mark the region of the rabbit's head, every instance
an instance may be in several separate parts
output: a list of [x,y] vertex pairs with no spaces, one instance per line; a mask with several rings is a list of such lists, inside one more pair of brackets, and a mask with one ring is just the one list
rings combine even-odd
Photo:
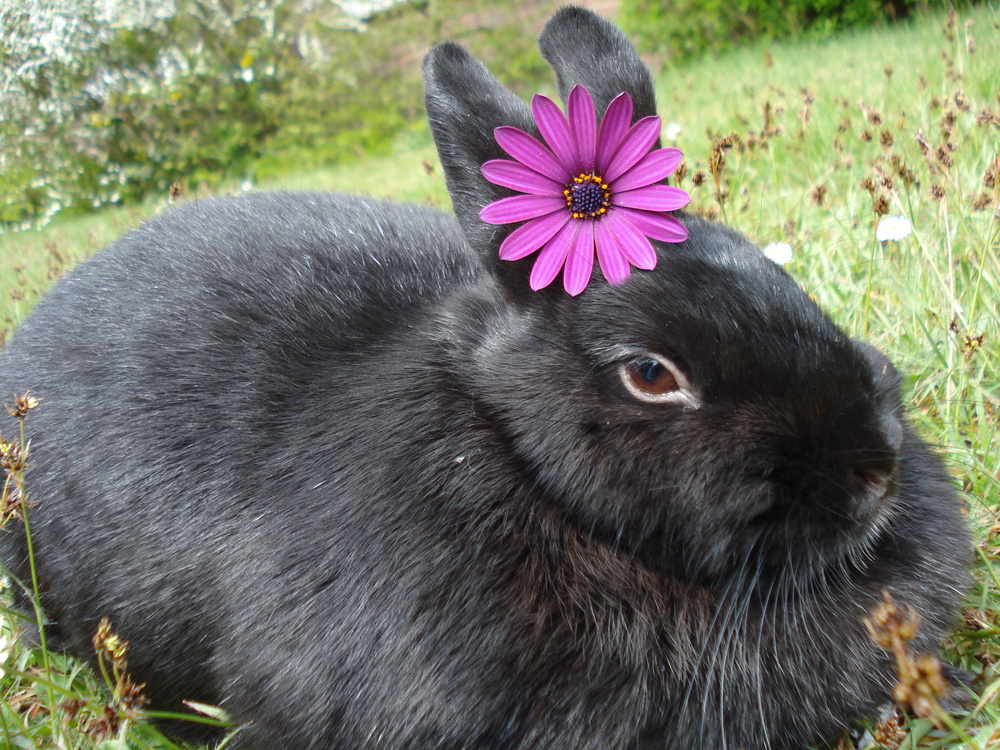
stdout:
[[[431,51],[425,63],[427,109],[457,216],[472,247],[491,270],[496,287],[467,308],[477,311],[479,335],[464,355],[464,385],[486,416],[497,423],[532,482],[580,528],[664,572],[705,581],[788,570],[801,580],[861,560],[892,513],[899,452],[903,437],[896,372],[881,354],[841,333],[785,272],[738,232],[687,214],[674,214],[690,235],[683,242],[654,241],[656,268],[636,271],[621,283],[605,283],[596,267],[594,282],[576,297],[552,286],[534,291],[529,287],[532,259],[500,260],[500,244],[517,226],[493,226],[479,218],[483,207],[515,193],[484,178],[481,165],[506,156],[493,131],[505,125],[540,136],[530,109],[457,44],[444,44]],[[587,11],[568,7],[552,18],[539,39],[542,52],[555,68],[563,98],[578,83],[590,91],[599,117],[621,92],[631,95],[634,121],[656,113],[651,76],[619,29]]]

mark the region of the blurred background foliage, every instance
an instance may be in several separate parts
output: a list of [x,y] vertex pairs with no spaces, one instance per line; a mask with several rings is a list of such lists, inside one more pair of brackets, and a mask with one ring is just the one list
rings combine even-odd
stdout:
[[806,34],[818,40],[842,30],[902,20],[917,12],[955,5],[947,0],[668,0],[623,0],[619,21],[621,26],[643,51],[676,61],[730,49],[743,42],[759,38],[778,39]]
[[[432,44],[449,37],[467,44],[488,64],[497,64],[511,87],[535,90],[548,73],[534,46],[534,32],[562,0],[530,0],[516,3],[481,0],[386,0],[348,4],[323,0],[0,0],[0,232],[40,225],[57,212],[89,210],[107,204],[131,203],[176,187],[189,190],[235,179],[257,181],[305,167],[326,166],[389,146],[397,133],[421,121],[420,55]],[[616,11],[619,21],[645,52],[663,64],[722,49],[755,36],[777,37],[805,33],[821,36],[848,26],[888,22],[942,0],[736,0],[592,0],[587,4],[602,12]]]

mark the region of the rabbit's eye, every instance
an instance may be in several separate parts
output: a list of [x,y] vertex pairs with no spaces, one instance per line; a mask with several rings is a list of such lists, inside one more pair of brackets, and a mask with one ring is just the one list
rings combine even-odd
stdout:
[[645,393],[652,394],[662,394],[674,390],[679,387],[673,373],[657,360],[650,358],[642,358],[630,364],[628,371],[632,384]]
[[680,369],[668,359],[651,353],[623,363],[620,367],[620,375],[623,383],[630,394],[642,401],[658,403],[672,402],[685,404],[689,406],[697,406],[698,402],[691,391],[686,377]]

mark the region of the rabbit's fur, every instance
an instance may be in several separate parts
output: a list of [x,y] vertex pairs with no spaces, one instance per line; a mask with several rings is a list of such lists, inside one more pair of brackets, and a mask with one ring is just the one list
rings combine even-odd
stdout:
[[[32,392],[42,403],[29,416],[31,525],[49,628],[73,651],[86,655],[101,616],[129,643],[129,667],[160,708],[178,708],[182,699],[221,704],[245,728],[235,744],[256,748],[795,748],[823,740],[890,699],[893,661],[869,640],[861,621],[886,590],[924,616],[914,648],[933,651],[957,612],[970,546],[949,477],[902,417],[898,375],[882,354],[839,331],[783,271],[734,230],[680,213],[691,239],[657,247],[659,265],[613,288],[598,277],[580,297],[527,287],[529,261],[500,262],[495,255],[505,231],[477,219],[481,206],[510,193],[483,180],[479,164],[501,155],[492,128],[506,124],[536,132],[527,108],[460,47],[446,43],[426,58],[427,105],[458,219],[428,209],[323,194],[256,194],[190,203],[139,228],[65,277],[17,332],[0,358],[0,393]],[[550,21],[540,42],[565,91],[576,82],[589,86],[600,112],[620,90],[633,94],[637,118],[654,112],[651,78],[619,30],[586,11],[565,8]],[[650,351],[669,357],[689,377],[698,405],[642,403],[622,387],[619,366]],[[28,579],[22,534],[11,530],[4,539],[6,563],[21,580]]]

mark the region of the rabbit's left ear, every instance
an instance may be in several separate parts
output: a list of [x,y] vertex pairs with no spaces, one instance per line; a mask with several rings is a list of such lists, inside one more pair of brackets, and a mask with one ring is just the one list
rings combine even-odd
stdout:
[[622,31],[609,21],[584,8],[566,7],[555,13],[542,30],[538,40],[540,51],[556,72],[561,97],[566,100],[571,89],[577,84],[585,86],[591,93],[598,113],[603,113],[611,101],[620,93],[626,92],[632,97],[634,108],[633,119],[656,115],[654,88],[651,74],[639,57],[638,52]]
[[471,245],[479,252],[487,251],[495,272],[502,281],[513,275],[508,286],[521,295],[527,293],[526,272],[521,263],[500,262],[497,251],[506,229],[482,222],[478,214],[485,205],[509,195],[511,191],[485,180],[480,167],[489,160],[509,157],[496,142],[494,130],[502,126],[512,126],[533,134],[538,133],[529,109],[515,94],[507,89],[461,46],[445,42],[431,50],[424,59],[425,104],[430,126],[443,167],[454,210]]

